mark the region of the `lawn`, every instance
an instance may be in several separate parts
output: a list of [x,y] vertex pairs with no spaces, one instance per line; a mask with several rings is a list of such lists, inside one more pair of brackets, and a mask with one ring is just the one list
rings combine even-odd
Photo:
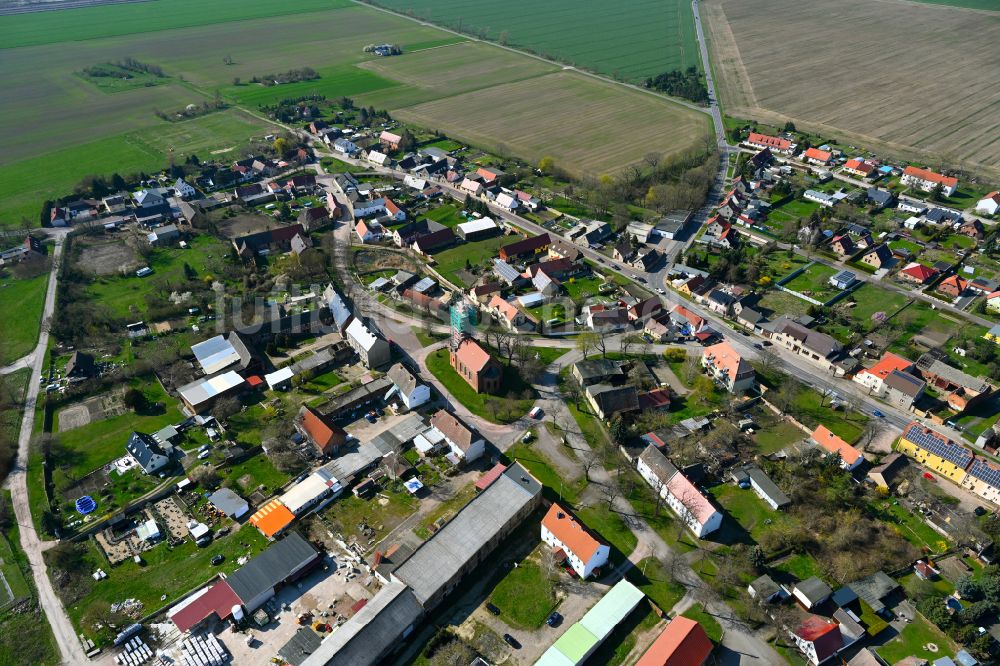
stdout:
[[776,570],[783,572],[792,576],[799,581],[803,581],[814,576],[823,577],[823,570],[813,557],[808,554],[801,553],[790,556],[775,567]]
[[447,522],[471,501],[476,495],[475,485],[467,484],[461,488],[451,497],[435,506],[432,510],[423,515],[418,526],[414,530],[414,534],[423,539],[428,539],[432,534],[431,527],[440,520]]
[[43,275],[26,279],[20,279],[10,275],[0,278],[0,337],[5,341],[0,347],[0,366],[5,365],[23,356],[32,350],[36,344],[39,333],[39,326],[44,304],[49,272]]
[[260,453],[239,463],[221,468],[217,470],[222,478],[223,485],[230,487],[242,494],[248,494],[262,486],[266,489],[264,493],[273,492],[287,484],[290,479],[288,475],[276,469],[266,454]]
[[753,437],[758,446],[759,452],[763,455],[768,455],[778,452],[793,443],[800,441],[806,437],[805,433],[795,425],[783,420],[779,420],[755,430]]
[[324,519],[349,538],[356,534],[360,537],[359,525],[368,525],[375,533],[372,544],[384,537],[418,509],[420,501],[404,490],[399,483],[399,487],[392,485],[378,497],[370,499],[359,498],[350,493],[346,493],[335,501],[323,513]]
[[873,504],[874,509],[884,514],[884,521],[894,526],[905,539],[922,550],[927,549],[933,553],[945,552],[949,545],[948,540],[933,529],[918,516],[909,511],[895,500],[885,499]]
[[637,563],[635,568],[631,570],[628,576],[645,595],[664,612],[669,612],[672,607],[683,598],[686,591],[685,586],[672,578],[657,558],[653,557],[648,557]]
[[[447,391],[473,413],[493,423],[510,423],[517,420],[530,410],[535,398],[526,399],[504,398],[475,392],[451,366],[448,349],[438,349],[426,358],[427,369],[442,383]],[[511,395],[516,384],[518,393],[523,389],[523,381],[518,377],[510,377],[513,373],[510,368],[504,368],[505,372],[502,387],[504,395]]]
[[801,293],[823,302],[841,291],[828,283],[829,278],[838,273],[835,269],[820,263],[815,263],[807,268],[800,274],[782,286],[791,290]]
[[843,410],[832,410],[829,406],[829,400],[824,398],[817,392],[810,388],[805,388],[796,397],[790,411],[801,422],[808,427],[812,428],[822,423],[837,435],[849,443],[855,442],[860,436],[870,418],[860,413],[849,413]]
[[755,541],[760,541],[763,534],[773,529],[796,525],[796,521],[792,517],[785,513],[773,510],[759,498],[755,491],[751,489],[744,489],[730,483],[725,483],[709,489],[709,493],[742,528],[746,530]]
[[[32,586],[29,582],[30,568],[25,555],[21,550],[18,524],[14,521],[10,528],[0,535],[0,569],[15,599],[32,599],[18,611],[7,613],[3,611],[8,599],[5,588],[0,587],[0,664],[56,664],[58,660],[58,650],[48,623],[38,608]],[[10,492],[5,490],[0,493],[0,502],[10,508]]]
[[579,495],[587,483],[582,477],[571,481],[563,477],[554,467],[550,461],[544,454],[525,444],[519,443],[508,449],[504,456],[510,461],[517,461],[523,466],[550,491],[546,496],[553,501],[557,500],[572,505],[578,503]]
[[[946,656],[953,657],[955,653],[955,648],[951,640],[941,631],[921,616],[917,615],[903,630],[898,636],[883,646],[875,649],[879,656],[889,664],[893,664],[907,657],[911,656],[932,661]],[[926,651],[925,646],[930,643],[934,643],[938,649],[934,652]]]
[[581,509],[576,513],[581,522],[598,534],[623,556],[627,557],[634,551],[637,545],[637,537],[628,527],[619,513],[613,510],[608,510],[606,502]]
[[499,236],[488,239],[469,243],[464,243],[437,253],[433,255],[436,270],[453,283],[460,286],[470,287],[471,285],[457,275],[458,271],[465,270],[467,266],[485,266],[497,253],[501,246],[517,241],[520,237],[508,236]]
[[62,446],[63,452],[53,452],[55,470],[53,476],[57,487],[61,484],[58,478],[63,477],[65,485],[125,454],[125,446],[131,431],[139,431],[152,434],[168,424],[180,422],[183,418],[174,399],[168,396],[155,379],[134,378],[129,385],[142,390],[149,405],[160,403],[166,406],[162,413],[150,414],[136,414],[131,412],[93,422],[89,424],[58,433],[57,437]]
[[157,248],[146,258],[137,262],[153,268],[154,275],[140,279],[132,273],[126,275],[112,275],[95,277],[86,289],[93,300],[107,306],[113,315],[120,318],[135,318],[147,310],[147,297],[163,289],[164,283],[181,284],[187,279],[184,275],[184,265],[189,264],[201,280],[218,275],[231,260],[228,245],[213,237],[206,235],[197,235],[190,240],[188,249],[172,248]]
[[699,622],[710,638],[713,642],[717,643],[721,642],[723,631],[719,622],[706,610],[702,604],[695,604],[681,615]]
[[410,329],[424,347],[430,346],[447,338],[447,335],[432,332],[428,332],[418,327],[414,326]]
[[809,303],[793,295],[775,289],[771,289],[765,293],[759,301],[759,307],[774,314],[772,319],[783,314],[793,317],[806,314],[810,306]]
[[546,574],[538,561],[542,557],[541,550],[536,550],[529,559],[524,560],[515,567],[499,582],[490,595],[489,599],[501,612],[500,617],[508,624],[516,628],[531,630],[540,628],[557,604],[554,591],[553,581]]
[[455,204],[445,204],[428,211],[423,217],[425,217],[441,224],[446,227],[453,228],[460,224],[468,221],[467,217],[463,215],[461,207]]
[[596,275],[590,275],[590,276],[578,278],[571,278],[563,283],[564,286],[570,298],[578,304],[582,304],[587,298],[593,297],[598,295],[600,286],[606,283],[604,280]]
[[[27,390],[31,374],[31,368],[24,368],[6,375],[0,375],[0,388],[5,394],[15,398],[18,404],[23,400]],[[20,409],[8,409],[0,412],[0,437],[13,443],[17,442],[22,420],[22,413]]]

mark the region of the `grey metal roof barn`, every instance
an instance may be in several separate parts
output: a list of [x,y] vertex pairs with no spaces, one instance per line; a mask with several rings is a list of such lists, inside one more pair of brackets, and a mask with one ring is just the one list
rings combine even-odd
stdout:
[[210,376],[240,361],[240,355],[230,342],[220,334],[202,342],[192,345],[191,349],[203,371]]
[[452,581],[463,568],[494,539],[499,531],[523,509],[539,497],[542,489],[540,484],[516,462],[484,491],[473,499],[450,521],[431,538],[423,543],[392,575],[411,587],[417,600],[423,605]]
[[308,658],[301,662],[302,666],[364,666],[376,663],[391,650],[407,629],[421,617],[423,610],[411,590],[404,584],[398,581],[391,581],[356,614],[325,640],[319,646]]
[[230,489],[223,487],[206,497],[210,503],[228,516],[237,518],[246,513],[250,509],[247,501],[242,498]]
[[281,583],[310,561],[318,556],[317,550],[296,532],[290,532],[286,537],[272,544],[241,568],[227,578],[227,582],[240,599],[245,601],[254,599],[264,592]]

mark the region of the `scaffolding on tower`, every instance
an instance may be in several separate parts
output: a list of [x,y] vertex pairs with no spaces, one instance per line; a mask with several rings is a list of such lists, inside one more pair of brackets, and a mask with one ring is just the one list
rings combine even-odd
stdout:
[[452,303],[450,307],[451,338],[450,343],[451,351],[456,351],[464,338],[470,337],[473,329],[476,323],[476,310],[469,305],[463,298],[458,297]]

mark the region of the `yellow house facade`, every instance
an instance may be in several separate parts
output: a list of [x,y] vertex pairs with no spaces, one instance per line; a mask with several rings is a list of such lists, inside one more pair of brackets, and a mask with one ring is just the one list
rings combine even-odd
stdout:
[[897,446],[898,451],[912,458],[929,469],[947,478],[957,484],[962,484],[974,459],[972,451],[933,431],[914,421],[906,427]]

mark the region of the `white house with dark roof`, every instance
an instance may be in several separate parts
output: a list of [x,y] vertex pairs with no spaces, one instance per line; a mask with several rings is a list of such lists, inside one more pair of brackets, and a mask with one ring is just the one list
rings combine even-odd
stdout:
[[430,400],[430,388],[425,384],[420,383],[414,375],[404,366],[400,363],[396,363],[388,370],[387,375],[392,382],[396,394],[409,411],[426,403]]

